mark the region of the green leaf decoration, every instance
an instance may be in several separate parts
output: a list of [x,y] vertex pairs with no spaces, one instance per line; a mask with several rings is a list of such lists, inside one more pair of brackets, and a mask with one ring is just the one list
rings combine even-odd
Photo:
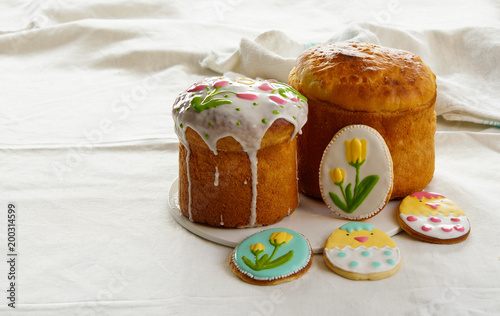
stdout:
[[261,268],[259,269],[264,269],[263,267],[264,265],[267,261],[269,257],[268,253],[267,255],[266,253],[265,255],[261,257],[262,258],[256,260],[257,265]]
[[232,101],[225,99],[210,99],[212,100],[202,102],[202,98],[198,96],[194,97],[191,101],[191,105],[194,111],[198,112],[220,106],[218,105],[228,104],[232,103]]
[[353,205],[351,205],[351,212],[358,208],[361,204],[366,198],[377,183],[379,179],[379,175],[370,175],[363,179],[359,184],[357,190],[357,196],[355,196],[355,201]]
[[191,106],[195,112],[200,112],[204,109],[201,109],[201,105],[202,99],[200,96],[195,96],[191,101]]
[[292,250],[291,249],[288,253],[272,261],[267,263],[264,265],[263,269],[270,269],[275,268],[284,264],[289,261],[293,258],[294,251]]
[[329,192],[330,197],[336,206],[340,208],[342,210],[347,213],[350,213],[345,203],[341,201],[339,197],[334,193],[333,192]]
[[245,264],[252,269],[256,271],[262,270],[261,269],[257,267],[254,263],[244,256],[243,255],[242,259]]
[[347,207],[349,207],[352,203],[353,196],[352,193],[351,186],[352,188],[352,183],[349,183],[346,188],[345,190],[346,198],[345,196],[346,200]]

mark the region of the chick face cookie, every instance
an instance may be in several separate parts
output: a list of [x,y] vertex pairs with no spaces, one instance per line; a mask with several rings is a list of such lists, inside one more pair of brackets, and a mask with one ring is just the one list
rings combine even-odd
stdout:
[[324,152],[320,166],[319,182],[323,200],[332,211],[342,217],[352,220],[362,220],[372,217],[382,210],[389,200],[393,187],[393,164],[389,150],[382,136],[374,129],[365,125],[350,125],[340,130],[334,137]]
[[262,231],[247,238],[243,241],[235,248],[230,257],[229,264],[234,273],[248,283],[259,285],[272,285],[291,281],[300,277],[307,272],[311,265],[313,259],[311,246],[306,238],[301,234],[290,229],[282,228],[275,228]]
[[327,264],[334,272],[346,278],[356,280],[378,280],[386,278],[393,275],[399,270],[401,263],[401,257],[399,249],[394,242],[387,234],[370,224],[361,222],[349,222],[336,230],[330,235],[326,242],[323,254]]
[[400,225],[406,232],[412,236],[428,242],[444,244],[450,244],[462,242],[468,237],[471,228],[470,223],[465,213],[459,206],[441,194],[423,191],[414,193],[403,199],[399,207],[399,212],[398,221]]

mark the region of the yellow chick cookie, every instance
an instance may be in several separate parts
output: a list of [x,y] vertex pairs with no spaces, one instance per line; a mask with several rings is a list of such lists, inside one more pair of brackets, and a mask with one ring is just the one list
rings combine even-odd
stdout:
[[336,230],[330,235],[325,244],[324,253],[325,263],[335,272],[343,277],[355,280],[378,280],[391,276],[399,270],[401,263],[401,257],[399,249],[394,242],[388,235],[371,224],[360,222],[349,222]]

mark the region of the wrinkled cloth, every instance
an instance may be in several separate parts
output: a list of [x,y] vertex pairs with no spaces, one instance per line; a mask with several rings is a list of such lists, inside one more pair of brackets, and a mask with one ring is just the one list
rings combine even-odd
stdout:
[[[59,0],[0,3],[0,204],[0,288],[5,292],[0,301],[1,315],[318,315],[359,315],[384,312],[389,315],[490,315],[500,313],[500,244],[496,241],[500,219],[498,208],[500,145],[500,130],[486,123],[499,121],[498,82],[499,5],[491,1],[358,1],[206,1],[168,1],[110,0],[73,3]],[[470,218],[472,230],[467,241],[454,245],[437,245],[419,241],[402,232],[393,237],[402,254],[402,269],[386,280],[357,283],[338,276],[328,268],[321,255],[315,255],[311,270],[297,281],[270,287],[251,286],[232,274],[227,262],[232,249],[199,237],[181,227],[169,213],[169,195],[178,173],[178,143],[171,114],[172,105],[178,94],[195,82],[230,71],[253,77],[274,78],[285,81],[296,55],[318,42],[347,39],[373,42],[417,52],[438,76],[438,131],[436,135],[436,172],[427,190],[441,192],[462,207]],[[11,249],[8,244],[8,224],[15,226],[15,246]],[[16,254],[13,280],[9,280],[9,254]],[[15,206],[15,219],[8,218],[9,205]],[[11,293],[15,293],[15,309],[8,306]],[[413,13],[432,7],[423,15]]]

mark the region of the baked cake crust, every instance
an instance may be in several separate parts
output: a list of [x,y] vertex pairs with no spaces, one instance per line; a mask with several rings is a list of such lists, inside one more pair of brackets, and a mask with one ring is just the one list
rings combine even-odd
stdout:
[[321,198],[318,173],[323,152],[334,135],[341,129],[348,125],[359,124],[367,125],[375,129],[382,135],[390,150],[394,165],[394,188],[390,199],[401,198],[416,191],[424,189],[433,177],[435,165],[434,136],[436,129],[436,118],[435,107],[436,91],[435,76],[425,64],[415,55],[411,53],[370,44],[346,42],[320,45],[311,48],[298,57],[296,66],[290,73],[289,84],[307,97],[309,106],[308,121],[298,139],[299,179],[299,190],[312,197]]
[[352,42],[341,42],[337,43],[328,43],[316,46],[306,51],[297,58],[295,67],[290,74],[288,83],[310,99],[327,102],[340,108],[351,111],[376,112],[388,112],[403,111],[416,108],[426,104],[436,98],[436,87],[435,76],[428,66],[424,64],[416,54],[402,50],[383,47],[371,44]]

